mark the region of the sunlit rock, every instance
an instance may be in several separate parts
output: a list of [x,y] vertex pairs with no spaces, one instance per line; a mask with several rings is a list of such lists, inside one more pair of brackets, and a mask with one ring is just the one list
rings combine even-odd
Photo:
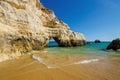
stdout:
[[48,43],[51,38],[55,39],[55,40],[59,45],[60,46],[68,47],[73,46],[85,45],[86,44],[85,39],[83,34],[74,32],[70,30],[69,26],[61,20],[56,17],[53,11],[50,10],[45,7],[41,4],[39,0],[0,0],[0,53],[13,53],[17,52],[24,53],[33,50],[40,50],[47,46]]

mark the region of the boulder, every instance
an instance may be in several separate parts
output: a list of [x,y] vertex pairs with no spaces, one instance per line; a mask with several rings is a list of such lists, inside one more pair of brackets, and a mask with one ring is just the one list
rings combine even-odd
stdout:
[[114,40],[109,44],[111,45],[108,45],[107,50],[113,49],[111,50],[116,50],[120,49],[120,38],[118,38]]
[[96,43],[100,43],[101,41],[97,39],[98,40],[93,41]]

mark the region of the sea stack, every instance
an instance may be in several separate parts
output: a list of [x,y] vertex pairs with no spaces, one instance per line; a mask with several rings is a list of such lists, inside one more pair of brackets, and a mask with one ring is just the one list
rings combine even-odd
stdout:
[[101,41],[97,39],[93,42],[97,43],[101,43]]
[[111,50],[116,50],[120,49],[120,38],[116,38],[118,39],[113,40],[107,48],[107,50],[113,49]]
[[81,46],[86,44],[86,41],[84,35],[80,33],[74,32],[71,30],[70,29],[68,25],[61,20],[56,17],[53,11],[52,11],[48,9],[40,3],[40,0],[0,0],[0,53],[5,53],[24,52],[28,52],[32,50],[40,50],[44,48],[49,42],[49,41],[52,37],[59,45],[59,46],[64,47],[79,46],[79,45]]

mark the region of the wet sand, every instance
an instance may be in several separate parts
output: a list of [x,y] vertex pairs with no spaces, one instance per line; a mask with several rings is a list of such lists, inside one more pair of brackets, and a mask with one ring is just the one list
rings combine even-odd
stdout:
[[[27,55],[23,56],[18,59],[8,60],[10,61],[5,61],[0,63],[0,80],[120,80],[120,56],[115,56],[111,55],[108,57],[104,58],[100,58],[99,61],[92,62],[83,64],[72,64],[72,63],[83,59],[83,55],[82,57],[78,55],[62,55],[62,56],[50,54],[34,54],[41,57],[44,59],[45,64],[38,61],[34,59],[32,59],[32,55]],[[48,68],[47,65],[53,66],[49,68]]]

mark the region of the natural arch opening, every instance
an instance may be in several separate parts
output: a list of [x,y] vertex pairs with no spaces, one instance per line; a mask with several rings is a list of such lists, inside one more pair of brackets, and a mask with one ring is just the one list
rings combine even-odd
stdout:
[[48,44],[48,47],[58,47],[59,46],[57,42],[52,38],[51,38]]

